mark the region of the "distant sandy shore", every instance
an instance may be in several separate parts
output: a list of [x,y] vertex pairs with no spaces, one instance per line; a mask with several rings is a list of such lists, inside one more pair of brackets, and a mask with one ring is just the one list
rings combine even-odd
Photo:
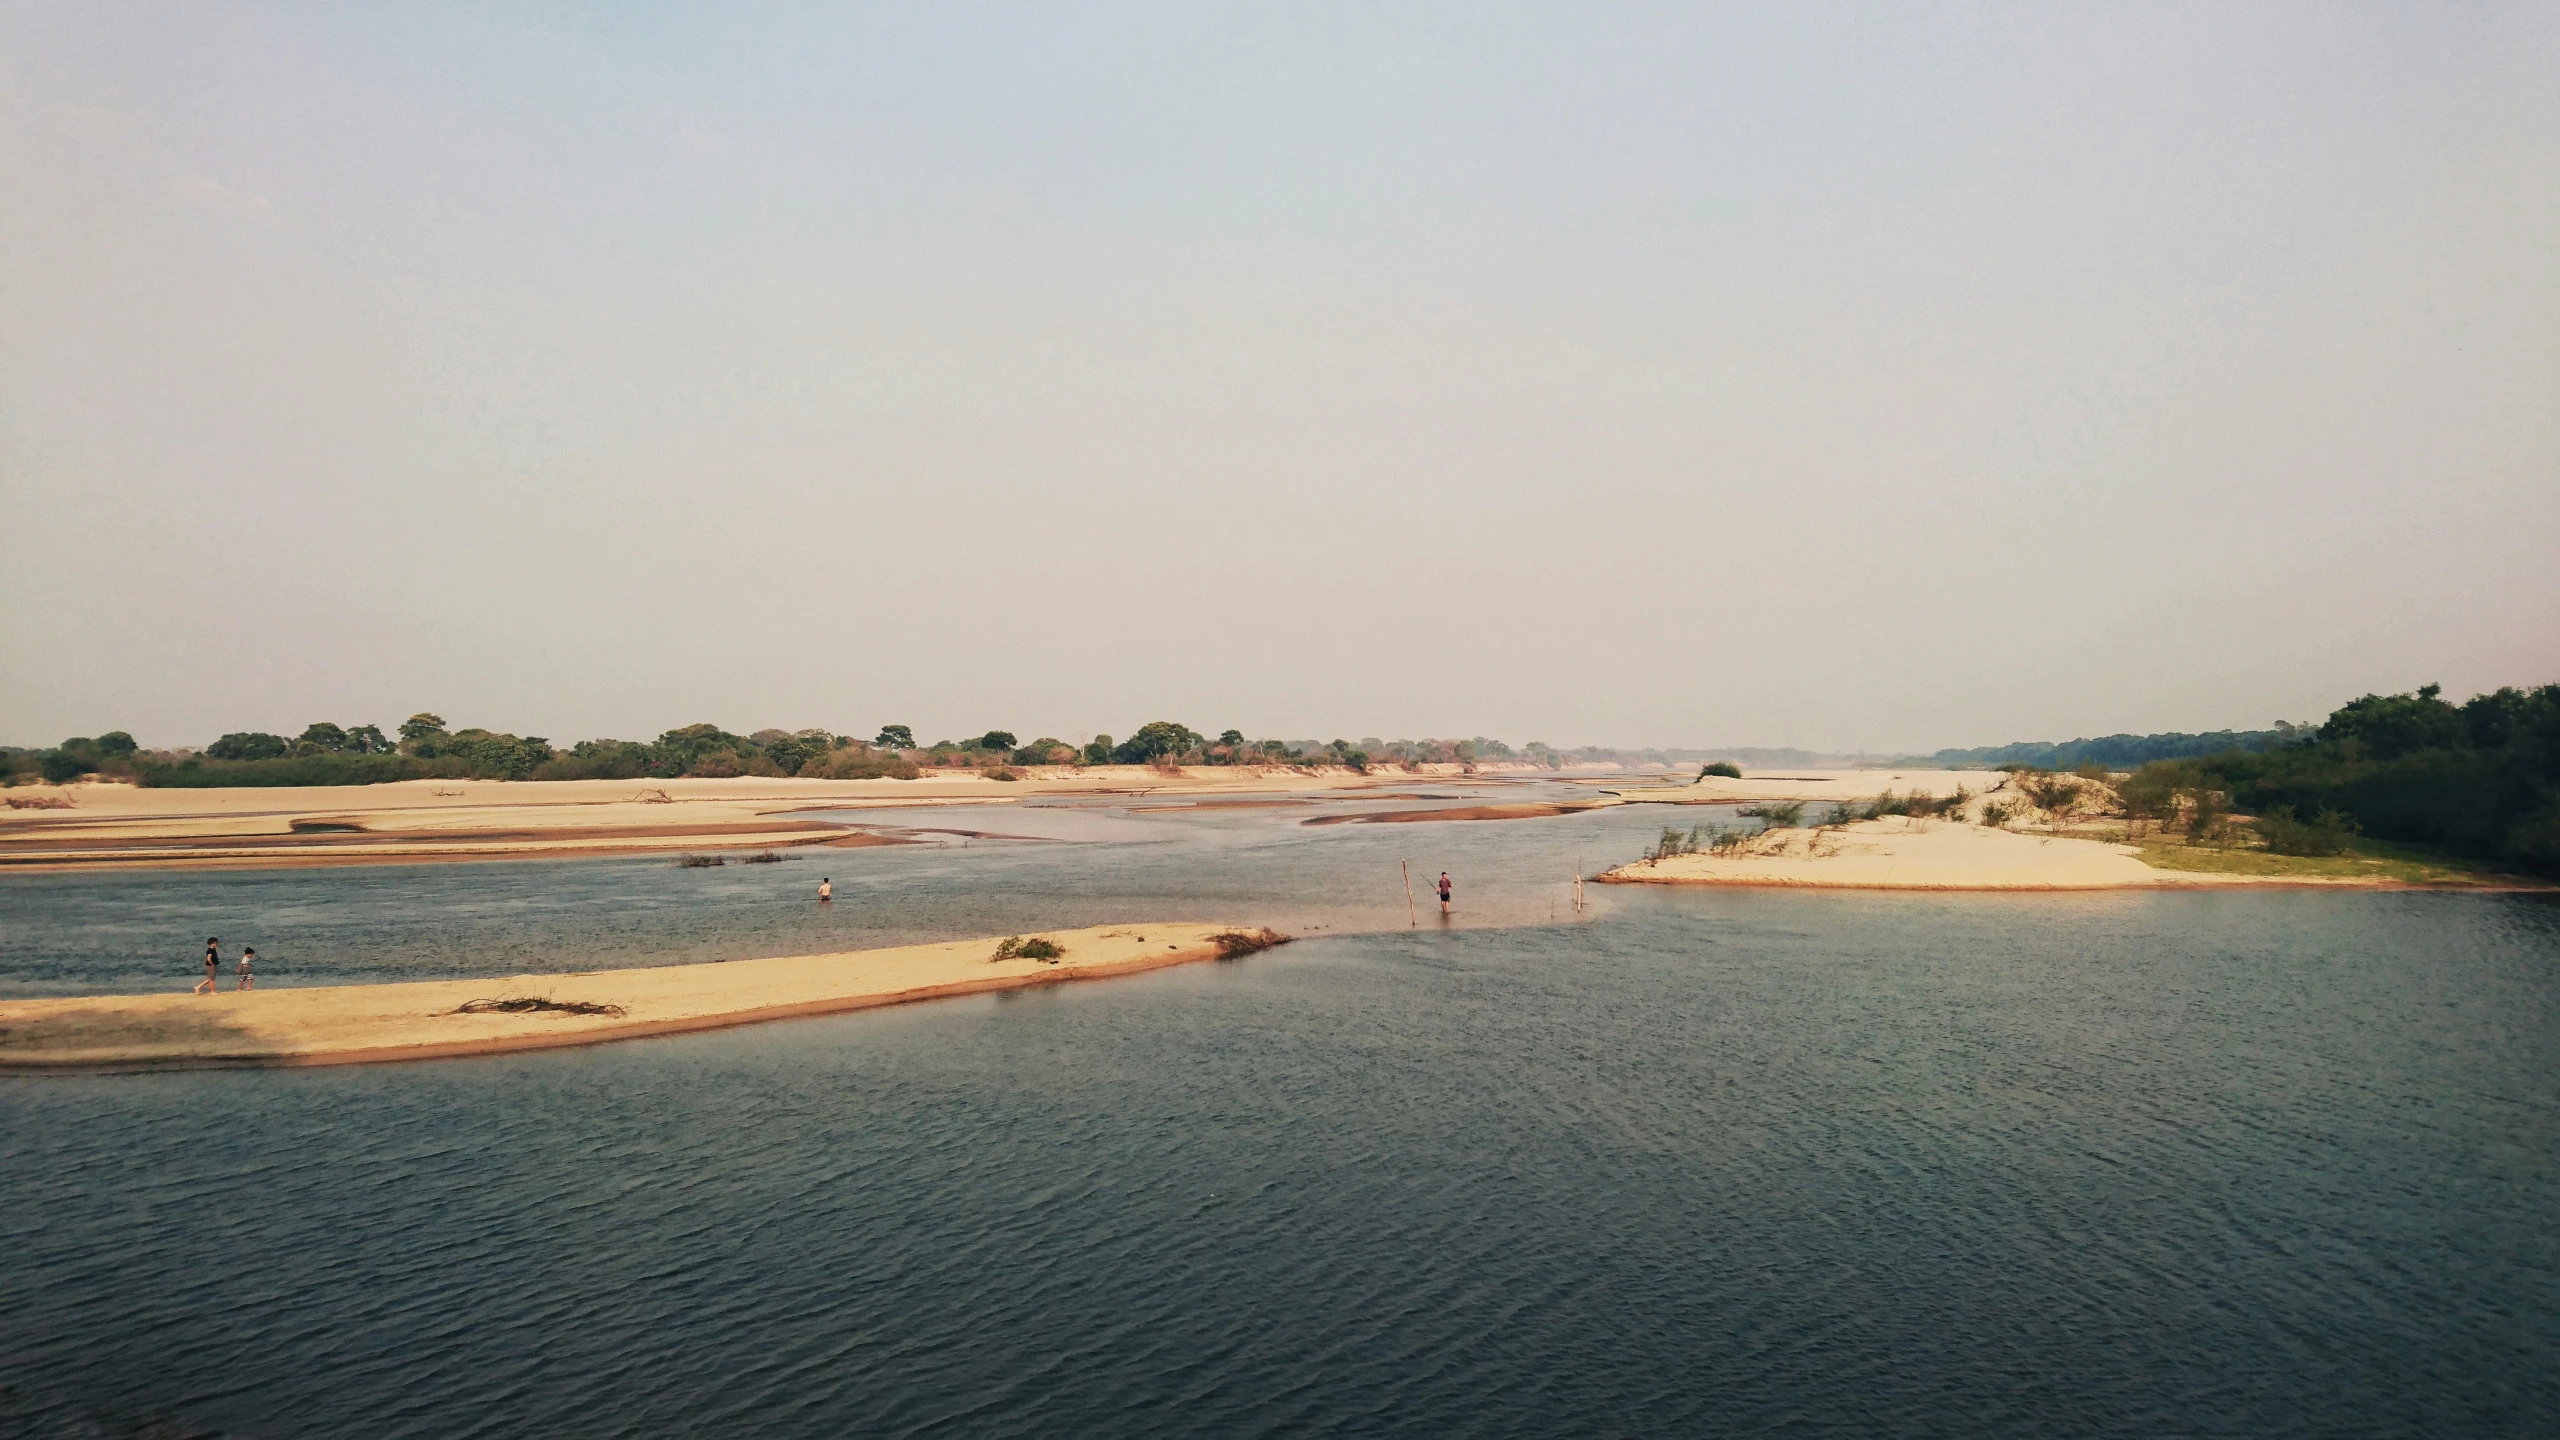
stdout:
[[[0,1001],[0,1071],[292,1066],[415,1060],[598,1043],[1130,973],[1219,957],[1215,935],[1240,927],[1193,924],[1133,924],[1044,934],[1066,950],[1060,961],[993,960],[993,938],[835,954],[488,979],[143,995]],[[457,1013],[466,1003],[524,998],[617,1007],[620,1013],[580,1014],[557,1011]]]
[[1688,784],[1640,785],[1615,779],[1597,782],[1619,803],[1714,805],[1782,801],[1830,802],[1869,799],[1888,790],[1905,795],[1920,791],[1944,798],[1962,789],[1977,797],[2008,782],[2009,775],[1997,771],[1916,769],[1792,769],[1747,772],[1741,779],[1713,775]]
[[799,818],[803,812],[945,805],[1002,805],[1038,795],[1237,795],[1331,789],[1355,790],[1412,783],[1405,772],[1365,775],[1345,769],[1197,767],[1173,775],[1139,766],[1027,771],[1018,782],[930,771],[915,780],[838,781],[760,778],[541,782],[422,780],[348,787],[145,789],[123,784],[23,787],[5,793],[22,803],[60,799],[69,809],[0,809],[0,868],[299,866],[544,857],[896,843],[836,825]]
[[2363,879],[2290,878],[2162,870],[2143,863],[2134,847],[2094,840],[2036,835],[1975,825],[1894,817],[1825,830],[1787,829],[1769,831],[1744,850],[1731,855],[1696,854],[1633,862],[1597,877],[1604,883],[1727,885],[1870,889],[2055,891],[2142,888],[2206,888],[2299,885],[2370,888],[2390,883]]

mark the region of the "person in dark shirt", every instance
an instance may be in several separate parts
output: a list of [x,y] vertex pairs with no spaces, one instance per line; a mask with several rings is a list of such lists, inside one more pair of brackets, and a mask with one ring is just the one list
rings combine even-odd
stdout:
[[205,979],[196,988],[194,993],[214,993],[221,963],[218,947],[218,937],[209,937],[204,958]]

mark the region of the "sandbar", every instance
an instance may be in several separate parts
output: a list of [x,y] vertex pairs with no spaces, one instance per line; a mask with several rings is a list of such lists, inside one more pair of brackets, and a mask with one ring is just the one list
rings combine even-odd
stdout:
[[[1066,952],[1058,961],[994,960],[995,938],[852,952],[482,979],[167,993],[0,1001],[0,1071],[99,1070],[320,1065],[418,1060],[591,1044],[1111,976],[1218,958],[1229,951],[1214,936],[1250,931],[1231,925],[1141,923],[1042,933]],[[582,1014],[557,1011],[456,1013],[471,1002],[531,998],[615,1008],[620,1013]]]
[[2164,870],[2143,863],[2136,847],[2096,840],[2037,834],[1951,822],[1894,817],[1829,828],[1770,830],[1731,854],[1698,853],[1630,863],[1597,876],[1602,883],[1765,886],[1864,889],[2015,891],[2252,887],[2275,885],[2372,887],[2393,882],[2356,878],[2278,877]]
[[947,806],[1003,805],[1040,795],[1249,795],[1308,790],[1379,788],[1410,777],[1370,776],[1340,768],[1194,767],[1174,774],[1138,766],[1031,770],[1014,782],[965,771],[927,771],[915,780],[811,780],[750,777],[573,781],[414,780],[367,786],[188,789],[97,783],[12,790],[12,797],[64,801],[68,809],[0,809],[0,868],[210,868],[397,863],[895,843],[840,824],[807,818],[809,812]]
[[1830,802],[1867,799],[1889,790],[1904,794],[1920,791],[1946,797],[1961,789],[1977,796],[2006,785],[2011,777],[1999,771],[1971,770],[1863,768],[1750,771],[1740,778],[1711,775],[1687,784],[1636,786],[1620,781],[1610,781],[1606,792],[1620,803],[1649,804],[1718,805],[1778,801]]

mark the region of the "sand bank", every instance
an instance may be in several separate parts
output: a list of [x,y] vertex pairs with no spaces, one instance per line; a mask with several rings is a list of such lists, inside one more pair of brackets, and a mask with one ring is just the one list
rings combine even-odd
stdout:
[[1013,782],[932,770],[915,780],[836,781],[758,778],[540,782],[421,780],[370,786],[212,789],[145,789],[119,783],[19,788],[11,797],[62,799],[70,808],[0,810],[0,867],[253,866],[490,859],[880,842],[843,827],[803,818],[804,812],[932,805],[1002,805],[1041,795],[1230,795],[1383,787],[1391,778],[1347,771],[1202,767],[1171,774],[1137,766],[1034,771]]
[[[1951,796],[1961,788],[1977,798],[2006,784],[2009,777],[1999,772],[1928,770],[1839,770],[1776,772],[1744,778],[1710,777],[1697,782],[1662,785],[1631,785],[1621,780],[1563,776],[1572,783],[1606,786],[1599,797],[1582,801],[1505,803],[1325,816],[1303,822],[1310,825],[1367,824],[1543,818],[1631,804],[1731,805],[1790,800],[1823,803],[1872,799],[1885,791]],[[1377,799],[1432,798],[1423,796],[1378,795]]]
[[[0,1001],[0,1070],[339,1064],[424,1059],[596,1043],[1122,974],[1219,957],[1223,950],[1212,937],[1241,927],[1193,924],[1138,924],[1046,933],[1066,950],[1059,961],[993,960],[995,939],[830,954],[491,979],[185,993]],[[616,1007],[619,1014],[544,1012],[455,1013],[472,1001],[526,998]]]
[[1548,817],[1607,807],[1620,802],[1612,799],[1586,802],[1528,802],[1322,816],[1300,822],[1311,826],[1518,819]]
[[1782,771],[1748,772],[1740,779],[1712,775],[1690,784],[1639,786],[1610,781],[1607,792],[1622,803],[1729,804],[1795,800],[1821,802],[1870,799],[1888,790],[1907,795],[1919,790],[1944,798],[1961,788],[1976,796],[2006,783],[2010,776],[1998,771],[1914,769],[1795,769]]
[[1743,851],[1730,855],[1697,854],[1631,863],[1597,877],[1601,882],[1947,890],[2070,890],[2260,886],[2271,884],[2369,886],[2383,882],[2355,879],[2309,879],[2161,870],[2144,863],[2133,846],[1894,816],[1827,830],[1786,829],[1768,831]]

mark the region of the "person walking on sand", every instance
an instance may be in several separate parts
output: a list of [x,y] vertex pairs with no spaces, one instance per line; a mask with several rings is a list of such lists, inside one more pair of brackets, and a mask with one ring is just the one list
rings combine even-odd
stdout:
[[247,991],[253,988],[253,967],[256,953],[253,946],[243,951],[237,965],[236,980],[236,991]]
[[818,899],[823,903],[831,902],[832,896],[832,887],[831,878],[823,877],[818,892]]
[[193,993],[215,993],[221,963],[218,948],[218,937],[209,937],[204,959],[205,978]]
[[1453,884],[1447,871],[1440,874],[1437,884],[1441,913],[1445,917],[1451,913],[1451,903]]

